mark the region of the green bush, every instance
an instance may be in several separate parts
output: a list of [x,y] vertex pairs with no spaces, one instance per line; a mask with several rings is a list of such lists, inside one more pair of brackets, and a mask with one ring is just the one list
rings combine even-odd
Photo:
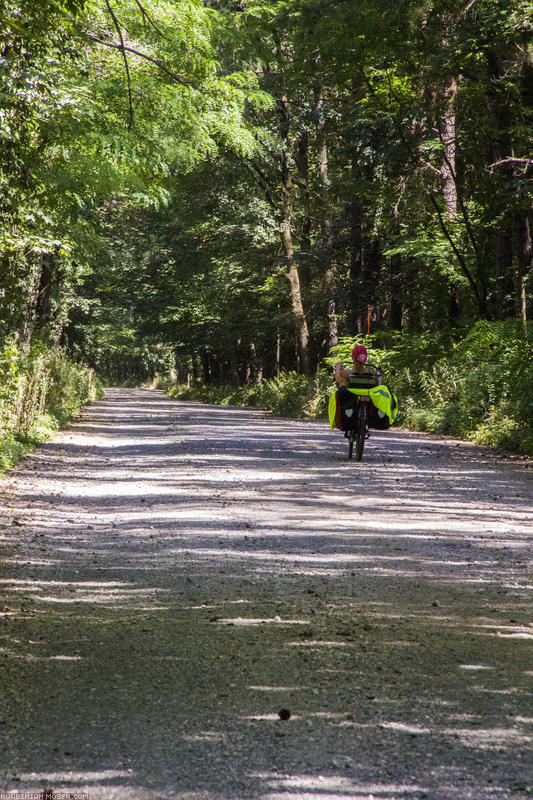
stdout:
[[84,405],[102,396],[102,389],[100,384],[96,379],[93,370],[83,365],[78,364],[71,361],[60,352],[51,354],[48,359],[49,377],[45,400],[45,407],[58,421],[61,426],[77,414]]
[[157,387],[163,389],[171,396],[186,401],[196,401],[228,405],[250,406],[270,410],[280,416],[296,418],[322,418],[326,416],[329,396],[334,386],[331,370],[319,369],[314,377],[309,378],[293,371],[280,373],[277,377],[263,381],[259,384],[251,384],[239,387],[225,386],[210,386],[200,385],[188,387],[174,384],[164,377],[157,382]]
[[49,350],[38,344],[28,352],[21,351],[14,342],[7,342],[0,350],[0,471],[16,463],[25,452],[36,444],[50,438],[58,427],[65,424],[86,404],[102,395],[102,390],[91,369],[71,362],[62,351]]
[[307,402],[308,390],[308,378],[298,373],[293,371],[282,373],[276,377],[263,383],[261,389],[261,405],[266,408],[281,416],[290,417],[302,416],[303,409]]
[[329,361],[348,358],[354,343],[365,343],[369,351],[369,360],[384,367],[384,379],[398,395],[400,410],[398,423],[413,429],[464,437],[480,443],[504,448],[512,451],[533,454],[533,326],[525,337],[522,320],[507,320],[500,322],[480,321],[469,330],[441,336],[406,334],[391,332],[342,340]]
[[15,464],[31,449],[31,445],[21,442],[10,437],[0,441],[0,475]]
[[368,350],[370,362],[382,367],[384,380],[399,397],[399,424],[412,429],[467,438],[479,443],[533,455],[533,326],[525,338],[521,319],[502,322],[479,321],[472,329],[442,334],[404,334],[397,332],[384,332],[365,337],[343,337],[326,362],[330,367],[319,369],[315,377],[307,378],[295,372],[282,373],[276,378],[244,387],[171,387],[168,392],[179,398],[208,402],[262,407],[282,416],[326,418],[329,397],[334,388],[331,366],[338,360],[349,360],[353,345],[364,343]]

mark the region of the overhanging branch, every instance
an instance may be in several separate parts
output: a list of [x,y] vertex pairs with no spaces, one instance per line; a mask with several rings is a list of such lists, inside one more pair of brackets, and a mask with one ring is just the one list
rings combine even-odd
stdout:
[[248,162],[244,161],[244,167],[257,179],[258,177],[265,195],[265,198],[273,210],[277,213],[279,212],[279,205],[273,198],[268,184],[268,180],[259,167],[252,162]]
[[507,157],[491,164],[486,168],[491,169],[502,164],[513,163],[519,163],[525,165],[526,171],[528,167],[533,164],[533,159],[511,157]]
[[449,243],[456,257],[460,267],[466,277],[478,303],[479,310],[482,311],[482,302],[478,287],[469,269],[463,256],[459,251],[452,237],[449,232],[444,220],[441,210],[432,192],[430,194],[430,199],[438,217],[440,226],[442,231]]
[[121,50],[124,62],[128,88],[129,114],[129,118],[128,129],[131,130],[133,123],[134,116],[132,94],[131,79],[128,61],[126,55],[124,41],[121,28],[117,18],[110,4],[109,0],[105,0],[107,8],[111,16],[118,35],[121,43],[116,47]]
[[186,80],[184,74],[175,73],[170,70],[158,59],[156,59],[136,49],[129,46],[106,41],[90,33],[86,33],[87,38],[98,43],[110,48],[122,50],[129,52],[141,58],[154,64],[163,72],[170,76],[176,82],[186,86],[192,86],[192,82]]
[[162,32],[156,24],[143,6],[139,0],[135,0],[135,1],[143,16],[143,19],[146,19],[160,37],[170,42],[171,40],[165,35]]

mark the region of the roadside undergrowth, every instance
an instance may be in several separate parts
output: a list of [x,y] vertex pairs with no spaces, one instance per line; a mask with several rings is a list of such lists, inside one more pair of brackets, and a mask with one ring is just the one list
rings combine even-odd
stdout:
[[0,475],[13,466],[28,452],[37,445],[51,438],[57,429],[65,425],[79,413],[84,406],[103,395],[101,386],[92,369],[72,361],[60,350],[50,349],[38,343],[28,352],[23,351],[12,341],[4,345],[0,352]]
[[326,419],[329,396],[335,388],[332,375],[332,365],[339,359],[348,360],[354,344],[363,343],[368,348],[370,362],[382,366],[384,382],[398,395],[400,413],[396,424],[409,429],[453,436],[514,453],[533,456],[533,327],[529,327],[526,339],[520,320],[509,320],[502,322],[481,321],[468,331],[445,337],[434,334],[402,334],[398,332],[382,332],[368,336],[344,337],[326,361],[327,368],[322,367],[310,378],[295,372],[283,372],[273,379],[237,387],[212,384],[180,385],[163,376],[154,383],[175,398],[202,402],[263,408],[283,417]]
[[334,389],[331,377],[331,371],[321,368],[314,376],[309,378],[294,371],[284,372],[272,379],[240,386],[199,384],[189,386],[177,384],[166,377],[158,378],[154,384],[158,388],[164,389],[169,396],[180,399],[225,405],[248,406],[269,410],[282,417],[295,418],[326,418],[329,396]]

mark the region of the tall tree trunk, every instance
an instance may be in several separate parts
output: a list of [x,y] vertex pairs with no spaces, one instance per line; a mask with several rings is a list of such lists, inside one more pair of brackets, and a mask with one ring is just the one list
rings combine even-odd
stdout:
[[525,337],[527,335],[527,304],[526,281],[527,274],[531,267],[533,254],[532,235],[532,226],[533,209],[528,209],[523,214],[521,222],[518,228],[518,274],[520,305],[520,313],[523,325]]
[[[487,297],[488,283],[486,260],[480,250],[472,225],[469,212],[462,197],[458,183],[456,167],[455,110],[455,99],[457,88],[455,78],[451,77],[444,91],[426,86],[425,91],[429,108],[429,115],[432,120],[431,125],[438,129],[443,145],[443,162],[440,172],[442,180],[442,188],[446,211],[442,212],[440,205],[431,192],[430,200],[436,213],[442,231],[451,246],[460,268],[468,280],[480,317],[484,318],[488,317]],[[461,247],[456,241],[452,223],[460,216],[463,223],[466,236],[474,257],[474,270],[470,267]]]
[[382,245],[375,229],[369,237],[364,250],[363,273],[363,280],[364,294],[363,299],[366,309],[370,308],[375,310],[376,302],[376,291],[379,281],[379,276],[383,260],[382,251]]
[[363,216],[363,207],[360,198],[355,197],[350,204],[350,265],[349,269],[350,275],[350,312],[349,316],[350,320],[350,325],[353,332],[361,333],[363,328],[362,313],[363,315],[363,305],[361,297],[362,284],[363,256],[363,236],[362,232]]
[[[332,260],[332,253],[333,245],[331,211],[329,195],[328,154],[327,145],[324,133],[324,121],[320,115],[318,127],[319,178],[321,187],[322,203],[322,226],[324,245],[324,257],[326,298],[327,306],[326,352],[330,352],[331,348],[338,344],[338,334],[336,310],[336,270]],[[322,91],[318,88],[315,92],[317,112],[321,115],[323,104]]]
[[495,319],[505,319],[516,316],[518,307],[514,276],[512,231],[502,227],[496,232],[496,236],[492,250],[492,257],[494,264],[494,273],[496,277],[496,302],[494,313]]
[[286,224],[282,231],[281,236],[286,262],[288,266],[286,274],[290,287],[291,304],[296,328],[298,347],[298,352],[302,371],[306,374],[310,374],[309,351],[309,333],[303,307],[299,275],[294,259],[294,251],[290,229],[290,224]]
[[24,351],[28,351],[30,348],[35,322],[36,310],[39,294],[39,288],[41,281],[42,264],[41,260],[35,259],[29,263],[28,275],[26,293],[26,297],[18,328],[18,334],[20,345]]
[[388,323],[391,330],[402,331],[403,321],[403,293],[402,288],[403,284],[402,275],[402,259],[401,255],[395,255],[390,258],[389,267],[390,305],[390,313]]
[[448,216],[454,220],[457,215],[457,196],[456,167],[455,100],[457,89],[456,80],[452,78],[444,93],[445,103],[440,122],[440,133],[444,148],[444,159],[441,169],[441,173],[443,184],[443,195]]
[[211,372],[210,359],[207,350],[202,349],[200,354],[203,376],[204,383],[208,384],[212,382],[212,376]]
[[514,179],[513,164],[506,160],[513,155],[513,142],[511,133],[513,124],[513,114],[507,94],[502,85],[507,68],[501,59],[501,54],[495,49],[488,48],[486,55],[490,80],[487,92],[488,99],[495,123],[495,136],[489,141],[488,154],[491,164],[500,162],[494,174],[496,179],[493,195],[492,215],[497,221],[487,244],[493,271],[492,275],[496,280],[497,294],[491,310],[496,318],[505,318],[516,314],[513,300],[515,296],[512,242],[512,228],[513,222],[506,213],[508,204],[508,195]]
[[389,326],[392,330],[401,331],[403,324],[403,305],[401,288],[402,284],[401,256],[393,256],[390,261],[390,309]]
[[257,359],[257,351],[254,343],[252,342],[249,347],[249,352],[245,380],[246,384],[254,383],[259,384],[261,383],[263,376],[263,368]]
[[281,168],[281,174],[283,193],[282,226],[281,237],[286,267],[286,276],[289,282],[290,289],[291,305],[297,333],[298,351],[301,369],[306,374],[310,374],[309,345],[309,332],[304,312],[299,274],[295,261],[292,234],[293,184],[288,158],[288,153],[290,148],[289,133],[290,116],[287,97],[283,96],[280,102],[281,130],[280,131],[284,146],[282,151]]
[[201,362],[198,353],[194,353],[192,360],[192,369],[193,381],[194,385],[197,385],[200,379],[201,369]]
[[228,339],[227,346],[228,351],[229,369],[229,375],[230,381],[232,385],[237,386],[239,382],[238,360],[237,355],[237,350],[236,343]]
[[421,329],[421,311],[420,284],[419,267],[415,262],[409,271],[408,292],[408,328],[409,332],[419,332]]
[[[390,307],[389,326],[392,330],[401,330],[403,323],[403,293],[402,289],[403,285],[402,276],[402,257],[399,253],[390,257],[389,264]],[[392,211],[393,219],[393,232],[395,236],[399,235],[400,229],[399,212],[397,206]]]
[[42,262],[36,308],[36,324],[41,334],[45,337],[50,334],[50,330],[52,321],[52,308],[51,301],[55,275],[55,257],[53,253],[47,253],[42,255]]
[[277,314],[276,335],[274,357],[274,375],[279,376],[281,369],[281,355],[282,345],[280,328],[279,324],[280,310],[279,304],[277,307]]
[[[304,129],[299,138],[295,158],[298,173],[300,206],[302,214],[298,234],[300,245],[301,259],[298,267],[303,307],[307,307],[307,303],[311,301],[310,288],[312,280],[311,242],[312,226],[311,196],[310,191],[309,164],[310,135],[308,131]],[[313,319],[309,320],[309,338],[311,345],[315,342]],[[314,362],[315,347],[309,346],[309,360]]]
[[[309,151],[310,139],[308,131],[303,131],[299,138],[296,156],[296,162],[301,189],[301,203],[303,210],[303,214],[299,236],[300,234],[301,250],[306,254],[310,253],[311,247],[311,215],[309,181]],[[300,270],[300,276],[303,289],[311,280],[309,261],[304,258]]]

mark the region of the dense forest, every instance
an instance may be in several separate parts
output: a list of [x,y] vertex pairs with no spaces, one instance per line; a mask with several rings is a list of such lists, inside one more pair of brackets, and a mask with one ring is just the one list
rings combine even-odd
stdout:
[[91,368],[107,383],[140,383],[160,375],[178,386],[204,387],[211,398],[238,397],[216,387],[243,387],[240,398],[255,403],[261,393],[301,395],[313,413],[321,413],[327,381],[324,369],[332,353],[346,355],[354,341],[364,341],[393,375],[407,425],[474,436],[477,440],[533,453],[533,333],[528,321],[532,295],[533,3],[523,0],[16,0],[0,0],[0,239],[1,431],[6,436],[23,434],[50,403],[62,408],[95,395]]

